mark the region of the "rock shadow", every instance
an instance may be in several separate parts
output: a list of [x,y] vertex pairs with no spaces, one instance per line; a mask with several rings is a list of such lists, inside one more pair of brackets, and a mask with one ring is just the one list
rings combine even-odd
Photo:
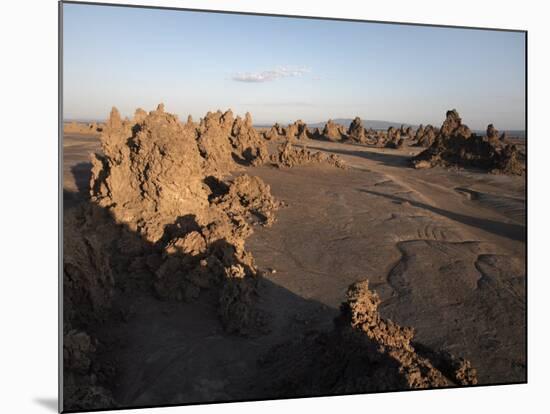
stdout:
[[[378,162],[384,165],[392,166],[396,167],[401,166],[408,166],[411,157],[407,155],[401,155],[385,153],[379,153],[367,151],[357,151],[345,149],[330,149],[322,147],[310,146],[307,148],[319,150],[325,152],[349,156],[354,156]],[[367,145],[363,147],[368,148]]]
[[373,195],[387,198],[396,202],[402,203],[406,202],[415,207],[427,210],[455,221],[484,230],[499,236],[522,242],[526,242],[526,227],[518,224],[508,223],[475,217],[470,216],[443,209],[420,202],[407,199],[394,195],[363,189],[358,189],[358,191]]

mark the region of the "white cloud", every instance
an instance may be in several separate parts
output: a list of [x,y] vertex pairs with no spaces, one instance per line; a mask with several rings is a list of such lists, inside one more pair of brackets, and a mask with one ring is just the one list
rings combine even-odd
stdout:
[[297,68],[287,67],[278,67],[274,69],[265,71],[253,73],[254,72],[240,72],[232,75],[231,79],[235,81],[252,83],[267,82],[287,77],[298,77],[311,72],[310,68],[301,67]]

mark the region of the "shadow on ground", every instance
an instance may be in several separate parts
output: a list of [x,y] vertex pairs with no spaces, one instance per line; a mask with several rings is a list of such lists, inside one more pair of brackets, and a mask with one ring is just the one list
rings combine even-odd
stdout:
[[[83,371],[81,363],[76,370],[64,368],[64,409],[94,409],[255,400],[359,393],[407,389],[403,374],[393,358],[376,352],[376,343],[366,343],[364,338],[342,342],[333,322],[340,312],[315,300],[304,299],[266,277],[259,277],[251,302],[265,317],[265,330],[245,336],[228,333],[220,318],[221,290],[225,281],[218,281],[199,288],[186,284],[185,271],[168,275],[173,281],[173,290],[185,292],[181,300],[159,293],[157,270],[162,263],[176,256],[182,262],[198,260],[193,256],[177,253],[167,256],[164,249],[166,241],[196,229],[198,225],[191,215],[180,218],[177,226],[166,226],[165,235],[158,244],[143,241],[140,235],[114,220],[110,212],[89,201],[87,186],[91,163],[81,163],[72,168],[79,192],[64,191],[64,200],[71,200],[65,206],[64,216],[75,214],[74,228],[63,227],[64,239],[85,237],[84,249],[91,253],[89,264],[98,273],[94,257],[105,256],[114,281],[112,287],[94,279],[95,273],[82,275],[72,269],[71,273],[76,279],[66,276],[65,267],[68,251],[64,250],[64,332],[84,331],[98,342],[96,352],[85,356],[91,358],[91,364]],[[221,240],[212,249],[221,253],[234,247]],[[111,399],[96,391],[89,399],[89,389],[100,387]],[[72,247],[78,250],[79,246],[76,242]],[[53,403],[42,400],[44,405]],[[79,250],[76,255],[85,254]]]
[[512,239],[518,241],[525,242],[526,238],[526,227],[521,225],[485,219],[469,216],[435,207],[427,204],[393,195],[383,193],[364,189],[359,189],[358,191],[373,195],[387,198],[396,202],[402,203],[406,202],[415,207],[423,209],[445,217],[455,221],[487,231],[496,235]]
[[308,145],[308,149],[319,150],[325,152],[341,155],[354,156],[367,159],[378,162],[384,165],[393,166],[408,166],[409,161],[411,157],[408,155],[402,155],[386,153],[377,152],[342,149],[327,148],[323,147]]
[[58,412],[58,399],[56,398],[35,398],[33,401],[38,405],[43,407],[50,411],[54,412]]

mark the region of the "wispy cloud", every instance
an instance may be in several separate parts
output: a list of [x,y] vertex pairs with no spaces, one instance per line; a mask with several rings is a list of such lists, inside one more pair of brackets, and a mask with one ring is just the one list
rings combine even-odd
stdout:
[[240,82],[256,83],[273,81],[279,79],[289,77],[298,77],[311,72],[311,69],[303,67],[298,67],[296,68],[283,66],[285,67],[278,67],[274,69],[260,72],[243,72],[235,73],[231,78],[232,80]]

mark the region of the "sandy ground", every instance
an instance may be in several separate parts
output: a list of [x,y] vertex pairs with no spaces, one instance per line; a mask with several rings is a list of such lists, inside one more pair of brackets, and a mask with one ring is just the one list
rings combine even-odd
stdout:
[[[420,150],[411,146],[398,150],[370,148],[358,145],[310,141],[307,147],[341,155],[351,168],[343,170],[327,166],[305,166],[288,169],[278,169],[267,166],[246,169],[249,174],[259,176],[270,185],[274,196],[289,204],[277,212],[277,221],[271,228],[257,228],[247,242],[247,247],[266,276],[260,288],[260,303],[271,315],[271,333],[251,339],[225,335],[218,321],[212,299],[205,295],[193,303],[160,302],[149,295],[118,298],[135,308],[134,318],[106,328],[113,338],[111,359],[116,359],[119,371],[115,397],[123,406],[269,398],[269,393],[255,390],[264,375],[256,363],[270,347],[307,331],[330,329],[350,283],[367,279],[382,298],[381,315],[416,329],[416,341],[429,348],[444,349],[469,359],[477,369],[480,384],[526,381],[525,306],[525,178],[493,175],[469,170],[415,170],[407,166],[407,159]],[[64,142],[64,172],[65,204],[68,208],[86,192],[90,166],[88,153],[99,149],[98,137],[67,135]]]

